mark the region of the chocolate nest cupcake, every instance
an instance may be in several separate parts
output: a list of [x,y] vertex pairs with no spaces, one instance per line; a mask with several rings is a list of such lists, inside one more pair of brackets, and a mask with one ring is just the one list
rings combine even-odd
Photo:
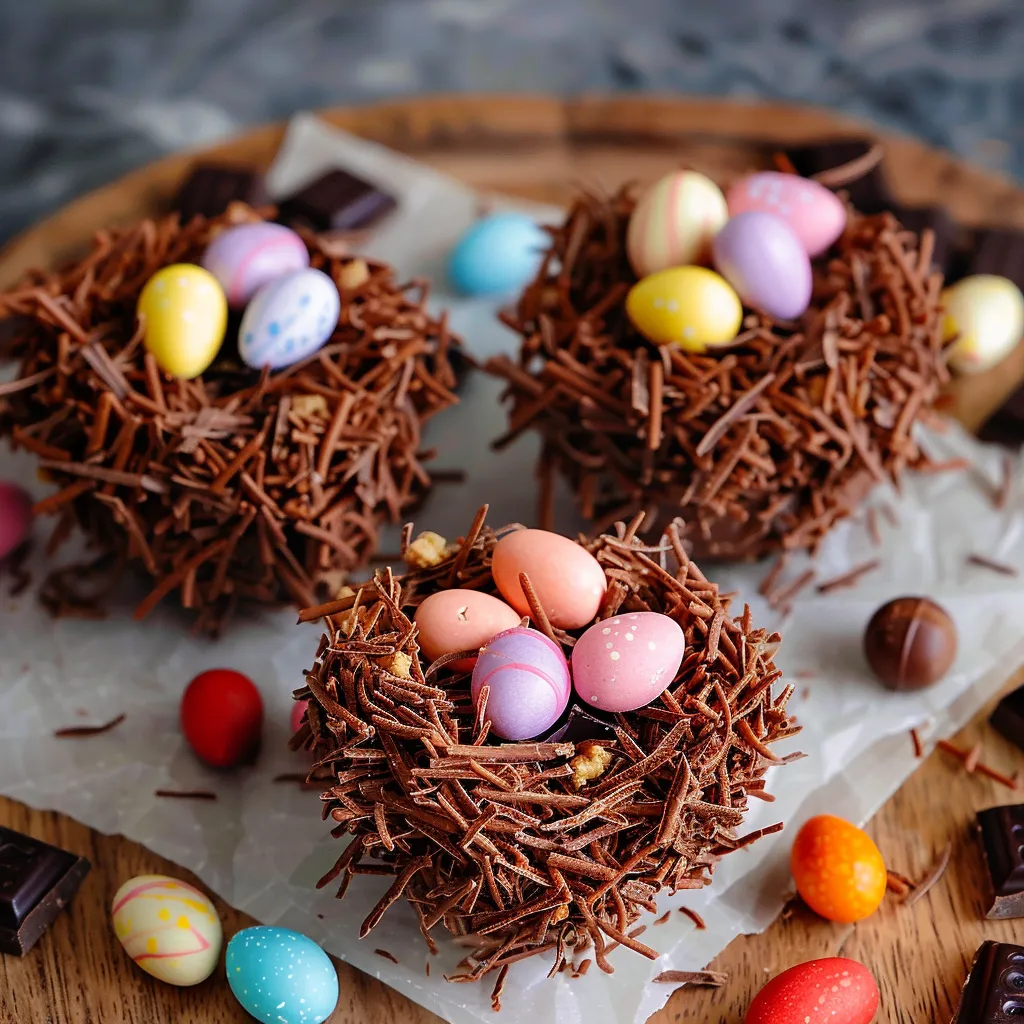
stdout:
[[[374,550],[381,520],[398,518],[421,499],[431,484],[421,449],[421,424],[455,402],[454,346],[445,321],[427,314],[425,283],[399,284],[390,266],[329,250],[311,233],[299,238],[281,226],[319,287],[328,289],[322,346],[283,366],[252,368],[240,356],[239,346],[260,341],[248,329],[238,337],[238,311],[228,316],[223,345],[207,367],[184,343],[179,350],[147,335],[145,317],[136,317],[141,295],[169,268],[185,266],[187,274],[166,287],[197,283],[208,298],[215,297],[216,281],[198,265],[213,240],[240,226],[262,224],[261,214],[236,203],[223,215],[180,223],[176,215],[98,234],[87,256],[55,272],[31,272],[0,300],[11,334],[9,353],[19,362],[17,379],[0,386],[0,433],[40,458],[40,470],[56,488],[35,510],[57,516],[51,551],[79,527],[97,554],[93,563],[54,573],[42,587],[42,600],[57,614],[95,614],[124,568],[140,569],[152,584],[135,613],[140,620],[167,596],[194,614],[197,630],[215,634],[237,601],[307,606],[336,592],[348,573]],[[227,314],[224,296],[213,310],[185,308],[181,316],[204,327]],[[281,297],[256,295],[242,320],[243,329],[256,303],[263,314]]]
[[622,945],[653,959],[658,955],[631,932],[661,891],[706,887],[720,858],[783,826],[742,832],[749,799],[765,799],[765,772],[802,755],[777,756],[771,745],[800,731],[786,710],[791,691],[772,662],[781,638],[753,625],[748,607],[733,618],[728,601],[688,558],[674,522],[656,547],[636,539],[642,516],[585,545],[542,530],[486,528],[482,509],[465,538],[451,545],[435,534],[405,535],[402,552],[410,570],[400,578],[385,570],[337,601],[303,611],[302,620],[324,619],[326,630],[298,699],[309,701],[306,719],[291,743],[311,748],[316,758],[310,781],[323,785],[323,813],[350,842],[320,886],[340,882],[339,899],[357,875],[385,876],[383,896],[360,928],[365,938],[401,896],[411,904],[429,946],[439,925],[472,951],[451,980],[471,982],[498,971],[498,993],[509,963],[553,951],[556,971],[585,949],[605,972],[611,947]]
[[[711,181],[693,172],[677,172],[652,187],[666,198],[624,189],[610,198],[585,193],[574,203],[537,276],[504,319],[523,338],[518,359],[494,358],[488,369],[506,381],[511,424],[499,447],[531,429],[541,433],[542,523],[551,523],[551,482],[556,473],[568,479],[582,513],[599,531],[638,508],[648,510],[648,526],[680,516],[684,541],[697,558],[753,560],[781,549],[813,549],[835,523],[851,513],[874,486],[928,463],[913,434],[947,380],[940,308],[941,272],[932,266],[934,234],[905,231],[892,213],[861,214],[815,181],[777,172],[760,173],[772,181],[733,185],[727,202]],[[704,347],[689,343],[692,325],[666,343],[629,314],[627,301],[668,267],[713,262],[737,291],[735,329]],[[803,199],[822,205],[822,215],[796,228],[808,268],[803,303],[782,301],[797,262],[788,258],[771,268],[771,246],[721,253],[719,243],[741,218],[772,218],[776,234],[788,230]],[[834,172],[828,180],[842,185],[873,163],[861,157],[849,175]],[[686,176],[703,179],[708,197],[688,198]],[[686,250],[686,229],[706,233]],[[791,199],[789,179],[807,191]],[[675,308],[673,294],[653,300]],[[704,266],[685,269],[714,277]],[[660,231],[670,238],[638,238]]]

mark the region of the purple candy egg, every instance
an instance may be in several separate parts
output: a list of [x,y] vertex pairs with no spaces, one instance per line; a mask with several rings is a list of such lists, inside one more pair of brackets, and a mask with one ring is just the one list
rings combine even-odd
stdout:
[[32,500],[28,493],[17,484],[0,481],[0,559],[5,557],[28,538],[32,518]]
[[309,255],[305,244],[297,233],[279,224],[262,222],[239,225],[224,230],[208,245],[201,264],[221,283],[230,305],[235,309],[244,306],[262,286],[273,280],[306,268],[309,264]]
[[560,646],[538,631],[522,627],[515,627],[498,634],[480,651],[472,677],[471,692],[475,704],[483,686],[489,687],[486,714],[496,735],[506,740],[517,741],[533,738],[550,729],[566,709],[572,691],[568,664]]
[[810,260],[798,235],[786,221],[771,213],[753,211],[740,213],[732,217],[713,239],[712,249],[715,266],[736,291],[745,305],[763,312],[776,319],[792,320],[804,313],[809,305],[812,289],[812,276]]

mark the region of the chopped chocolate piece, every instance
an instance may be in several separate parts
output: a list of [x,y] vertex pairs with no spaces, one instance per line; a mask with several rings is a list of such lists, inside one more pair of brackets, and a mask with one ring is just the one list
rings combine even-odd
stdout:
[[569,708],[566,719],[549,735],[544,737],[546,742],[557,743],[568,742],[577,744],[590,740],[615,739],[614,725],[598,717],[574,704]]
[[368,228],[376,224],[396,208],[397,202],[393,196],[380,190],[374,185],[344,170],[336,169],[325,174],[309,184],[298,193],[282,202],[280,209],[280,219],[287,222],[295,220],[307,223],[316,230],[349,231]]
[[864,652],[870,666],[877,677],[887,688],[897,691],[921,689],[937,682],[945,675],[955,658],[957,645],[956,628],[948,613],[937,603],[923,597],[902,597],[889,602],[877,610],[870,620],[864,635]]
[[1020,749],[1024,750],[1024,685],[1015,689],[1002,698],[990,716],[990,724],[1001,734]]
[[233,201],[243,202],[254,208],[268,204],[269,200],[262,175],[249,168],[210,164],[200,164],[194,168],[179,191],[175,204],[183,224],[198,215],[209,218],[221,215]]
[[0,954],[25,955],[75,894],[91,866],[87,860],[31,837],[0,826]]
[[953,1024],[1009,1024],[1012,1017],[1024,1015],[1024,947],[987,940],[978,948],[963,989]]
[[[875,144],[871,139],[839,139],[793,146],[786,149],[786,154],[799,174],[809,177],[850,162],[868,154]],[[874,214],[893,208],[896,204],[884,172],[881,166],[877,166],[861,178],[845,187],[854,206],[863,213]]]
[[1024,442],[1024,387],[1016,389],[1006,401],[983,425],[979,431],[979,438],[983,441],[1002,444],[1010,447],[1019,448]]
[[977,819],[990,882],[989,888],[991,903],[986,916],[993,919],[1024,917],[1024,831],[1024,805],[1003,805],[978,812]]
[[1014,229],[988,228],[977,232],[974,244],[973,255],[967,267],[967,274],[990,274],[1004,277],[1014,282],[1019,288],[1024,288],[1024,233]]

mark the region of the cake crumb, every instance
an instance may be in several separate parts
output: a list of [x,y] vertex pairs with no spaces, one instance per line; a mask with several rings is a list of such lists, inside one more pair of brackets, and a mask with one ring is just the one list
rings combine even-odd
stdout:
[[433,567],[441,563],[447,555],[447,540],[439,534],[430,531],[426,531],[418,536],[408,547],[404,554],[405,560],[410,567],[420,569]]
[[412,659],[405,651],[396,651],[395,653],[382,659],[382,664],[386,670],[396,677],[403,679],[411,679],[411,673]]
[[573,771],[573,780],[576,788],[581,789],[587,782],[598,778],[605,772],[612,762],[614,756],[601,745],[591,740],[578,745],[579,754],[571,760],[570,765]]
[[323,395],[315,394],[293,396],[291,400],[291,410],[297,415],[305,419],[320,417],[326,418],[329,414],[329,408]]
[[338,282],[342,290],[351,291],[358,288],[369,280],[370,275],[368,266],[364,259],[356,258],[344,265],[339,271]]

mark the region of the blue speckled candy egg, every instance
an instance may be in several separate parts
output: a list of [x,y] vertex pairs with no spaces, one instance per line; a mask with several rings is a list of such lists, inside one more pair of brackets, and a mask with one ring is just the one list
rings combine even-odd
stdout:
[[550,237],[532,218],[520,213],[509,212],[491,215],[478,220],[460,239],[450,257],[449,276],[452,287],[465,295],[502,295],[517,292],[535,276],[545,253],[551,243]]
[[308,268],[277,279],[262,286],[249,302],[242,319],[239,331],[239,354],[246,364],[257,369],[266,366],[277,370],[297,362],[316,352],[332,334],[337,326],[340,312],[340,297],[334,281],[320,270]]
[[335,968],[324,951],[309,938],[292,930],[267,926],[253,926],[238,932],[229,942],[226,953],[226,972],[232,992],[246,1011],[256,1019],[271,1024],[320,1024],[332,1014],[338,1000],[339,984]]

